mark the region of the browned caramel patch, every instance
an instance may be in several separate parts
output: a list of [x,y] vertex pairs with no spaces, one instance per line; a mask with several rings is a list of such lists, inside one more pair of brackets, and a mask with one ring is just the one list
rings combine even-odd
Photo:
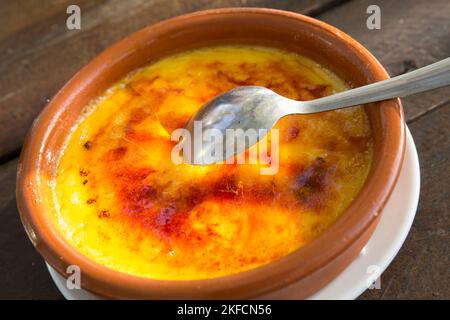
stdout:
[[83,168],[80,168],[79,171],[80,176],[83,177],[87,177],[89,173],[90,172]]
[[128,150],[127,147],[125,147],[121,146],[123,147],[119,147],[109,150],[104,156],[104,160],[107,161],[118,161],[122,159],[126,154]]
[[299,200],[302,205],[307,208],[319,209],[329,202],[334,183],[332,178],[336,170],[336,164],[328,163],[323,158],[319,157],[313,161],[313,163],[298,175],[297,182],[298,189],[297,194]]
[[98,217],[101,218],[106,218],[110,217],[110,212],[107,210],[102,210],[98,213]]
[[83,145],[86,150],[89,150],[92,146],[92,142],[90,141],[86,141]]

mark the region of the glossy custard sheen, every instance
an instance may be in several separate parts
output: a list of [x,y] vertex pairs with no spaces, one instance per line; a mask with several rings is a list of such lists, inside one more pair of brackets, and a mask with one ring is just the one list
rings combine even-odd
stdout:
[[287,255],[320,235],[348,206],[363,185],[371,164],[372,144],[369,122],[363,109],[358,107],[312,115],[286,117],[277,124],[280,139],[279,170],[275,175],[260,175],[261,164],[195,166],[186,164],[176,165],[171,161],[171,149],[178,143],[171,140],[171,131],[182,127],[203,104],[220,93],[242,85],[258,85],[267,87],[289,98],[300,100],[314,99],[346,89],[345,83],[334,75],[306,58],[287,52],[261,47],[225,46],[195,50],[168,57],[132,73],[90,104],[69,138],[59,164],[54,183],[54,195],[57,210],[51,218],[64,238],[81,253],[104,266],[127,273],[157,279],[204,279],[236,273],[263,265]]

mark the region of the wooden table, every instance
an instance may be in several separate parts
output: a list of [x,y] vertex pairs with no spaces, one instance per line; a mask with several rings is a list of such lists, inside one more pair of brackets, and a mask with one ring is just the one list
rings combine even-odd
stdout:
[[[241,6],[272,7],[306,14],[328,22],[353,36],[369,49],[394,76],[450,56],[450,0],[412,0],[406,1],[384,0],[304,0],[300,1],[236,0],[172,0],[62,0],[44,1],[24,0],[14,1],[0,0],[0,129],[0,298],[55,299],[62,298],[52,282],[43,261],[33,248],[21,225],[15,201],[15,177],[17,160],[24,137],[33,120],[48,101],[74,73],[106,47],[132,32],[160,20],[184,13],[208,8]],[[403,99],[407,122],[416,142],[420,158],[422,184],[419,208],[411,231],[401,251],[381,278],[381,290],[367,290],[360,299],[415,298],[450,298],[450,247],[449,236],[450,218],[449,197],[450,150],[449,133],[450,111],[450,87]],[[69,4],[77,4],[81,7],[82,19],[81,30],[68,31],[65,24],[67,16],[66,9]],[[377,4],[381,9],[381,30],[371,30],[366,28],[367,6]]]

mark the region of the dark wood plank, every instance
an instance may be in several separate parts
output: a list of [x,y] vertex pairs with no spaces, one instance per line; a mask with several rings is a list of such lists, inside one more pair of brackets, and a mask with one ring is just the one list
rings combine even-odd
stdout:
[[413,122],[410,127],[413,136],[418,150],[421,170],[421,193],[418,211],[410,233],[399,254],[381,277],[381,290],[368,290],[360,297],[364,299],[450,299],[450,278],[448,277],[450,268],[450,210],[450,190],[448,190],[450,169],[450,139],[448,129],[450,121],[450,102],[442,107]]
[[0,166],[0,179],[1,183],[0,194],[0,275],[0,299],[60,299],[61,295],[51,280],[43,260],[34,248],[28,238],[21,223],[16,205],[15,194],[15,178],[17,161],[15,160]]
[[0,39],[5,37],[48,17],[53,15],[58,12],[65,12],[67,6],[71,4],[71,0],[62,0],[42,1],[37,5],[35,0],[18,0],[14,1],[6,0],[1,0],[0,3],[1,10],[0,11],[0,21],[2,21],[2,28],[0,28]]
[[[65,23],[67,16],[65,9],[60,6],[56,13],[29,26],[19,24],[19,30],[0,40],[0,51],[2,55],[0,62],[0,156],[16,154],[32,121],[45,104],[72,75],[101,51],[119,39],[143,27],[172,16],[203,9],[221,7],[252,6],[281,8],[307,14],[320,12],[320,8],[343,2],[339,0],[280,1],[258,0],[221,0],[217,1],[201,0],[195,1],[137,0],[81,1],[73,1],[81,6],[81,30],[67,30]],[[15,11],[9,10],[13,16]]]
[[[374,54],[393,76],[427,65],[450,56],[450,24],[449,20],[450,8],[450,0],[423,0],[407,1],[385,0],[355,0],[326,12],[318,17],[348,33],[365,46]],[[450,86],[403,99],[407,121],[413,119],[421,114],[450,101]],[[381,30],[368,30],[366,23],[367,16],[366,11],[368,5],[379,5],[381,12]]]

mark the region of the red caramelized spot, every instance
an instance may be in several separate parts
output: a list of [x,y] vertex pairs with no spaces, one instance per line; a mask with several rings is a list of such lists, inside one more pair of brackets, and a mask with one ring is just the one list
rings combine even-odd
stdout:
[[219,198],[224,199],[232,199],[243,195],[243,187],[242,183],[238,182],[235,177],[236,176],[230,175],[226,175],[217,182],[213,187],[211,191],[213,195]]
[[208,195],[207,191],[195,185],[192,185],[182,189],[177,199],[158,199],[160,208],[152,219],[152,227],[157,230],[159,234],[167,238],[180,237],[188,237],[190,232],[189,228],[183,227],[185,226],[185,222],[193,208],[202,202]]
[[119,147],[109,150],[104,156],[104,160],[107,161],[118,161],[120,160],[126,155],[127,151],[127,147]]
[[153,135],[152,134],[145,131],[138,131],[134,130],[130,129],[132,130],[126,130],[126,133],[125,138],[131,140],[132,140],[138,143],[141,142],[150,141],[154,139],[155,139]]
[[[223,70],[218,70],[216,74],[219,81],[227,83],[226,82],[234,86],[244,86],[249,84],[250,76],[247,76],[247,78],[243,80],[239,80],[234,77],[232,76],[234,75],[221,71]],[[240,64],[241,69],[245,69],[242,64],[241,66]]]
[[176,210],[174,206],[169,206],[159,210],[156,218],[155,221],[158,226],[165,226],[169,225],[172,219],[176,212]]
[[147,112],[144,108],[139,108],[137,109],[133,109],[131,112],[130,117],[128,122],[130,126],[134,125],[137,125],[141,123],[149,116],[148,110]]
[[156,214],[151,223],[152,227],[162,236],[169,240],[175,237],[183,236],[187,230],[183,230],[183,226],[187,215],[179,212],[174,205],[168,205],[168,206],[161,208]]
[[119,194],[122,202],[124,212],[131,217],[141,214],[153,208],[157,194],[157,190],[153,187],[145,183],[145,178],[155,170],[144,168],[142,169],[122,169],[117,172],[114,177],[116,184],[120,186]]
[[355,151],[360,152],[366,150],[368,145],[369,138],[365,136],[352,136],[348,137],[348,141],[349,141],[352,147],[354,147]]
[[300,130],[295,124],[293,125],[292,125],[288,128],[286,138],[286,142],[289,142],[294,140],[298,137]]
[[118,186],[118,192],[121,202],[122,211],[127,218],[138,223],[143,227],[154,231],[168,240],[174,237],[182,236],[183,225],[190,211],[198,204],[202,202],[206,193],[203,188],[198,187],[195,185],[187,186],[181,190],[176,199],[173,199],[165,194],[163,189],[157,189],[145,181],[155,171],[150,169],[119,169],[113,174],[114,184]]
[[145,95],[147,93],[148,89],[152,86],[154,82],[160,78],[160,77],[161,76],[157,75],[149,79],[147,78],[141,78],[132,82],[127,85],[127,87],[134,91],[134,93],[141,95]]
[[135,212],[144,212],[149,210],[153,208],[154,204],[157,194],[157,190],[151,186],[145,184],[139,187],[133,188],[133,191],[129,193],[130,207],[129,205],[128,209]]
[[106,218],[110,217],[110,214],[108,210],[102,210],[98,213],[98,217],[101,218]]
[[203,201],[207,194],[207,192],[205,192],[205,189],[195,185],[191,185],[187,187],[186,187],[184,192],[181,194],[179,199],[178,200],[180,203],[180,207],[184,209],[185,210],[190,210],[199,204]]
[[271,182],[262,184],[261,183],[253,185],[252,186],[250,190],[246,190],[246,194],[248,194],[256,203],[260,203],[266,201],[273,201],[276,196],[277,196],[278,192],[276,186],[272,180]]
[[337,141],[335,140],[331,140],[327,142],[325,147],[328,149],[326,150],[333,151],[337,150],[338,146],[339,146]]

